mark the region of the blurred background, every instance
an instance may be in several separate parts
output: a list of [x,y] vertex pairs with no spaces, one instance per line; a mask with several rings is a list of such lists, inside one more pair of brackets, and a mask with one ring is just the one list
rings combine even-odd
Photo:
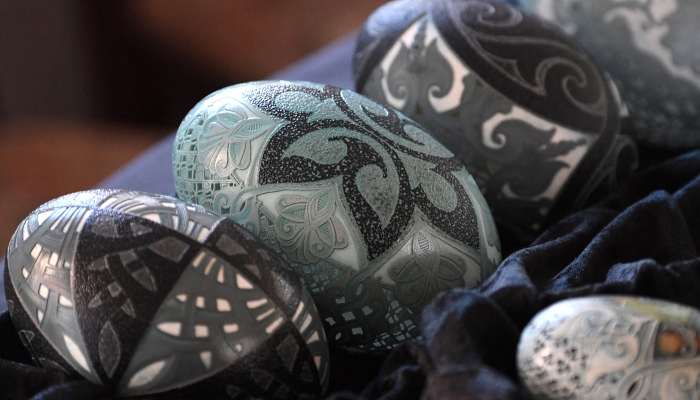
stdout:
[[0,2],[0,247],[4,249],[16,227],[27,214],[44,202],[64,194],[90,188],[156,142],[175,130],[187,111],[206,95],[220,88],[237,83],[260,79],[357,30],[363,22],[384,0],[155,0],[65,0],[59,1],[15,0]]

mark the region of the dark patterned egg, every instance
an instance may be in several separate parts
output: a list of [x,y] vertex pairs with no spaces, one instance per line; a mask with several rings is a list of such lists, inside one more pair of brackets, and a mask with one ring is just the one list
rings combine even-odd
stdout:
[[237,85],[217,91],[196,105],[179,127],[173,151],[174,172],[178,197],[203,205],[240,223],[281,254],[298,273],[314,297],[331,342],[360,352],[385,352],[406,339],[419,336],[420,311],[438,291],[456,287],[474,287],[492,273],[500,261],[499,240],[488,208],[466,168],[417,124],[391,108],[380,105],[349,90],[303,82],[268,81]]
[[644,0],[628,1],[606,0],[520,0],[524,7],[557,24],[575,37],[601,64],[610,74],[620,90],[621,96],[629,110],[631,134],[647,145],[676,150],[696,148],[700,143],[700,4],[697,0]]
[[36,209],[19,226],[8,247],[5,287],[12,322],[37,365],[61,370],[107,387],[123,397],[175,390],[173,396],[213,398],[263,397],[311,399],[320,396],[328,381],[328,350],[322,323],[308,291],[283,259],[238,224],[198,206],[169,197],[122,190],[94,190],[63,196]]
[[487,0],[405,0],[391,2],[380,8],[367,20],[358,40],[353,66],[357,91],[379,102],[392,106],[421,124],[460,159],[474,177],[493,213],[503,242],[525,244],[544,226],[599,198],[613,188],[636,167],[636,147],[627,137],[618,135],[620,124],[620,110],[608,79],[583,49],[556,26],[502,2]]
[[518,348],[517,364],[521,380],[534,399],[610,400],[651,399],[697,399],[700,393],[700,312],[693,308],[671,302],[639,297],[607,296],[596,296],[560,301],[536,315],[523,331]]

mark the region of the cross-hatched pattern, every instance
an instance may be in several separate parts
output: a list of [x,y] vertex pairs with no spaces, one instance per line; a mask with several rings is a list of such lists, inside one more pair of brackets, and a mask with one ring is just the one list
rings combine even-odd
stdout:
[[187,153],[177,155],[177,161],[174,165],[174,170],[177,175],[176,186],[178,196],[189,201],[193,201],[208,207],[212,207],[212,200],[216,194],[223,190],[230,191],[239,191],[242,184],[235,175],[225,179],[219,178],[214,174],[205,169],[201,164],[197,164],[190,160],[196,159],[196,152],[191,154]]
[[123,378],[120,389],[121,394],[142,393],[165,390],[198,380],[205,376],[210,376],[236,362],[270,337],[284,322],[284,317],[268,297],[228,263],[213,253],[203,249],[192,261],[173,288],[153,320],[151,327],[144,337]]
[[375,346],[384,346],[388,349],[396,346],[406,339],[421,339],[420,333],[417,326],[414,322],[415,316],[408,308],[402,305],[395,297],[395,291],[383,288],[382,289],[386,296],[389,307],[385,319],[395,328],[386,333],[378,336],[378,343],[372,344]]

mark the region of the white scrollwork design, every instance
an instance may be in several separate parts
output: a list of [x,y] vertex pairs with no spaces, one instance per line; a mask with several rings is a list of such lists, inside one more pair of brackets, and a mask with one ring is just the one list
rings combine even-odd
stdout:
[[696,354],[700,328],[688,314],[698,315],[697,311],[670,303],[641,298],[602,296],[568,300],[557,303],[536,316],[523,333],[518,353],[518,366],[523,381],[534,397],[546,399],[562,398],[591,399],[677,399],[696,398],[699,392],[700,360]]
[[[587,116],[606,114],[601,108],[606,104],[605,83],[580,48],[549,30],[537,25],[518,10],[503,4],[475,0],[459,2],[433,2],[433,8],[410,23],[391,44],[364,83],[363,93],[381,102],[393,105],[428,129],[463,162],[474,177],[499,223],[525,236],[538,229],[558,200],[560,193],[598,138],[596,127],[575,126],[532,107],[541,101],[568,106],[569,111],[582,117],[576,121],[593,121]],[[520,90],[526,96],[538,94],[531,103],[508,95]],[[502,73],[518,82],[512,84],[505,79],[494,79]]]

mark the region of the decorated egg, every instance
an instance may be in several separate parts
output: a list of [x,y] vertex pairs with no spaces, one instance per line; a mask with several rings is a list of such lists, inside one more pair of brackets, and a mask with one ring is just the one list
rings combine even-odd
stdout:
[[12,322],[37,365],[57,369],[107,387],[120,396],[133,396],[175,390],[173,396],[194,395],[212,398],[264,397],[309,399],[320,396],[328,381],[328,349],[322,324],[309,293],[283,259],[235,222],[171,197],[121,190],[93,190],[64,196],[40,206],[21,223],[9,243],[5,275],[5,289]]
[[204,99],[191,110],[178,129],[173,150],[174,173],[178,197],[202,205],[245,226],[283,256],[298,273],[316,301],[330,342],[358,352],[386,352],[402,341],[419,335],[420,311],[438,291],[456,287],[474,287],[492,273],[500,261],[499,240],[488,208],[466,168],[417,124],[391,108],[376,103],[349,90],[305,82],[266,81],[243,84],[225,88]]
[[700,3],[695,0],[644,0],[628,1],[606,0],[520,0],[524,7],[557,24],[575,37],[600,63],[612,76],[629,111],[631,133],[641,143],[652,146],[675,150],[696,148],[700,143],[700,23]]
[[684,399],[697,398],[700,393],[699,377],[700,373],[700,313],[696,309],[670,302],[637,297],[599,296],[560,301],[536,315],[523,331],[518,348],[517,364],[522,381],[535,399]]
[[358,39],[353,65],[356,88],[362,94],[395,108],[422,125],[463,162],[476,181],[491,209],[503,241],[526,243],[544,226],[599,198],[613,188],[635,168],[637,156],[635,145],[625,136],[619,136],[620,108],[608,79],[587,53],[563,31],[554,25],[505,3],[494,0],[405,0],[389,2],[368,18]]

